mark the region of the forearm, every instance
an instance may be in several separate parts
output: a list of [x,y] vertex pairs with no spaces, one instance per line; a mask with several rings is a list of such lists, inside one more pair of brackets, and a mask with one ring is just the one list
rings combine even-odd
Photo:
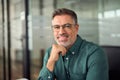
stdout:
[[49,59],[46,66],[49,71],[53,72],[55,64],[55,61],[52,61]]
[[51,71],[50,72],[46,66],[49,58],[49,53],[51,49],[50,47],[46,52],[44,58],[43,66],[39,74],[38,80],[54,80],[54,76],[52,75],[54,75]]

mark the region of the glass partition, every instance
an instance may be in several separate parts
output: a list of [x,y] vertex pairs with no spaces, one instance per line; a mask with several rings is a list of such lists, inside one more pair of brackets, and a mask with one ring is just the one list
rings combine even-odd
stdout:
[[23,41],[22,43],[24,37],[23,36],[24,19],[24,14],[25,10],[24,3],[25,5],[24,0],[10,0],[10,18],[11,34],[11,62],[12,60],[11,64],[11,68],[12,80],[19,79],[17,78],[22,78],[23,76],[23,45],[22,47],[23,43],[22,45]]
[[[51,16],[53,11],[57,8],[68,8],[73,10],[77,13],[78,17],[78,22],[80,27],[79,29],[79,33],[78,33],[82,38],[100,45],[103,46],[120,46],[119,39],[120,41],[120,26],[119,28],[120,22],[119,24],[120,18],[120,0],[28,0],[29,8],[28,13],[29,11],[28,22],[28,30],[29,34],[28,39],[30,55],[30,68],[31,72],[30,77],[31,75],[31,80],[36,80],[43,65],[42,66],[43,59],[46,49],[50,47],[54,42],[53,35],[51,27]],[[10,17],[11,37],[11,68],[12,80],[18,79],[23,77],[23,72],[24,74],[23,67],[23,62],[24,52],[23,54],[24,49],[24,45],[25,45],[23,41],[26,37],[24,33],[25,25],[25,0],[10,0]],[[6,4],[4,6],[5,6],[4,11],[5,12],[4,19],[5,19],[4,26],[5,33],[4,36],[5,40],[3,40],[3,36],[2,19],[2,8],[0,3],[0,64],[1,62],[0,69],[1,67],[0,71],[0,80],[2,80],[3,76],[1,72],[3,72],[3,57],[2,46],[2,42],[5,41],[5,50],[7,55],[6,56],[6,66],[8,66],[7,57],[8,57],[7,50],[7,39],[8,41],[7,34],[7,17],[6,13],[7,11]],[[7,0],[3,0],[5,1],[5,4]],[[7,75],[8,71],[6,71]]]
[[3,40],[2,36],[2,32],[3,34],[2,29],[2,23],[3,25],[2,19],[3,21],[2,16],[2,0],[0,0],[0,69],[1,67],[0,72],[0,80],[3,80],[3,57],[2,44],[2,38]]

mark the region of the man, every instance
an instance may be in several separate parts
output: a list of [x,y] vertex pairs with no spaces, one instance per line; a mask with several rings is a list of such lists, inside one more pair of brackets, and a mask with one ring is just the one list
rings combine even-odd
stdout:
[[53,13],[52,20],[52,27],[55,40],[57,43],[58,44],[53,44],[52,47],[47,50],[46,54],[45,54],[43,67],[40,73],[38,80],[76,80],[108,80],[108,65],[106,56],[102,49],[98,46],[97,45],[90,42],[84,40],[78,35],[78,31],[79,27],[77,20],[77,16],[76,13],[71,10],[63,8],[62,9],[58,9]]

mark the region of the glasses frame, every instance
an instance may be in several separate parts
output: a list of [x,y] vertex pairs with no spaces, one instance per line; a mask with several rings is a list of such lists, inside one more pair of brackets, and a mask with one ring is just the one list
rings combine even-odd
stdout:
[[76,25],[77,24],[65,23],[67,24],[59,25],[52,25],[53,30],[55,31],[59,31],[62,26],[62,29],[68,30],[72,28],[72,27]]

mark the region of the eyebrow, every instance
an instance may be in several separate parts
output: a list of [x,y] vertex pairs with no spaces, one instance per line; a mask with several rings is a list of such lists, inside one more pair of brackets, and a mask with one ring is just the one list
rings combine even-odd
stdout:
[[[72,24],[74,23],[72,23],[66,23],[64,24],[61,25]],[[60,24],[54,24],[56,25],[52,25],[52,26],[56,26]]]

